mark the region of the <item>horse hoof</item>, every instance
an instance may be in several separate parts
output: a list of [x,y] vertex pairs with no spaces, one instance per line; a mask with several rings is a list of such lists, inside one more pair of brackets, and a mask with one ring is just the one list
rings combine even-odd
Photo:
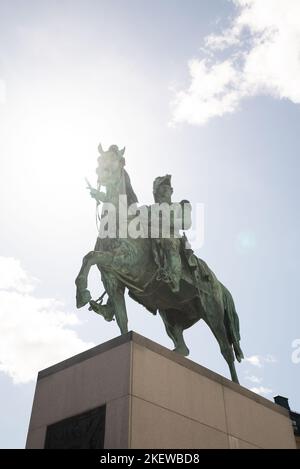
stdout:
[[114,312],[111,306],[107,305],[102,305],[93,300],[91,300],[90,303],[89,311],[93,311],[97,314],[102,315],[106,321],[110,322],[114,320]]
[[90,293],[89,290],[85,290],[81,292],[79,292],[77,293],[76,298],[76,304],[77,308],[81,308],[87,304],[89,303],[92,298]]
[[176,347],[173,351],[183,356],[188,356],[189,354],[189,349],[186,347]]

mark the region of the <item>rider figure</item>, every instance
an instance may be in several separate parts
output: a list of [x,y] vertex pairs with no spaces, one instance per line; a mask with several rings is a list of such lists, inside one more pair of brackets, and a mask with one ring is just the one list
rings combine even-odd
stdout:
[[[181,255],[180,255],[182,239],[178,230],[190,228],[191,222],[190,220],[191,208],[189,201],[183,200],[179,203],[172,203],[172,197],[173,189],[171,185],[171,175],[164,176],[155,178],[153,185],[153,192],[155,205],[150,206],[151,212],[151,227],[152,249],[155,261],[159,268],[157,280],[162,280],[169,284],[170,288],[174,293],[178,293],[180,289],[180,283],[182,268]],[[159,207],[168,206],[170,210],[155,212],[156,220],[153,217],[153,209],[159,203]],[[159,230],[153,238],[153,225],[155,221],[159,224]],[[164,232],[164,223],[167,224],[168,230],[167,236]]]

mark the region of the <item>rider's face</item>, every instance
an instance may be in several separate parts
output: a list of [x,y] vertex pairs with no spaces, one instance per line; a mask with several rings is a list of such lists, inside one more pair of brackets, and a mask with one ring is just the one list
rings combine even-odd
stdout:
[[172,187],[170,185],[166,184],[161,184],[158,188],[156,195],[156,202],[161,203],[166,203],[171,204],[171,199],[173,191]]

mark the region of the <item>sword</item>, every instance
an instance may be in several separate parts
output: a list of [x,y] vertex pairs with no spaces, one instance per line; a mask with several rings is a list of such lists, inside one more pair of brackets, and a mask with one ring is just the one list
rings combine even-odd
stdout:
[[92,190],[90,189],[94,189],[93,188],[87,178],[85,178],[86,183],[87,185],[87,189]]

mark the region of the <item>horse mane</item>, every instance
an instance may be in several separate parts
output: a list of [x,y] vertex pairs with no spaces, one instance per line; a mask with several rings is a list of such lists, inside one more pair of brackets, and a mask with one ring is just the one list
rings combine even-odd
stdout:
[[126,170],[124,169],[125,188],[126,193],[127,197],[127,201],[128,205],[130,205],[138,202],[138,199],[132,187],[131,183],[130,178]]

